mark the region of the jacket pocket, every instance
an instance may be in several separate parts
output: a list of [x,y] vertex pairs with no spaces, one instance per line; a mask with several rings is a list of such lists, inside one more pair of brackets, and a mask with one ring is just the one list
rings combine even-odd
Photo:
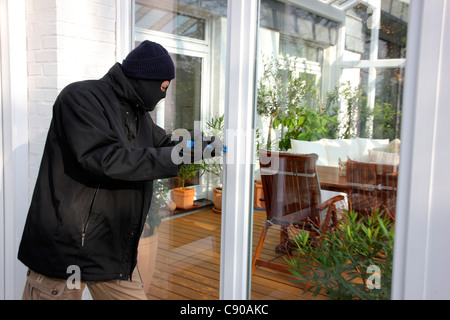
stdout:
[[82,229],[81,242],[81,246],[83,247],[85,243],[86,234],[89,226],[89,224],[94,206],[95,202],[99,192],[99,188],[98,186],[95,190],[90,204],[88,213],[87,218],[84,224]]

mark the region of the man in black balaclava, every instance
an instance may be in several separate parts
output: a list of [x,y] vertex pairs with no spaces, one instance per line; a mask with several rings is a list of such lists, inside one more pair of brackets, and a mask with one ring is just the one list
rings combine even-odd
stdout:
[[127,55],[121,66],[123,72],[132,84],[133,87],[144,103],[143,107],[145,111],[153,111],[159,101],[166,97],[166,92],[171,80],[175,78],[175,69],[171,58],[166,49],[159,45],[149,41],[145,41]]
[[176,176],[180,166],[172,158],[173,154],[188,154],[188,158],[195,159],[191,151],[154,123],[149,113],[165,95],[175,75],[174,65],[166,49],[154,42],[145,41],[128,55],[122,64],[116,63],[102,79],[72,83],[63,89],[54,104],[52,121],[49,130],[40,167],[19,250],[18,257],[29,269],[22,299],[80,299],[86,285],[94,299],[147,299],[137,269],[137,248],[151,201],[153,189],[153,180]]

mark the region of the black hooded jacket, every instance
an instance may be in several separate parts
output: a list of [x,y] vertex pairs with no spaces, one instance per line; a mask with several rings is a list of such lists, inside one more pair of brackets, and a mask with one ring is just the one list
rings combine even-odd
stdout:
[[18,254],[19,260],[34,271],[50,277],[67,278],[71,275],[67,270],[70,265],[78,266],[81,271],[81,280],[98,281],[117,279],[129,279],[137,261],[137,247],[151,201],[153,188],[152,180],[176,176],[179,167],[170,160],[174,143],[162,128],[155,125],[148,112],[142,110],[142,101],[116,63],[102,79],[77,82],[66,87],[59,95],[54,105],[52,122],[49,131],[38,176]]

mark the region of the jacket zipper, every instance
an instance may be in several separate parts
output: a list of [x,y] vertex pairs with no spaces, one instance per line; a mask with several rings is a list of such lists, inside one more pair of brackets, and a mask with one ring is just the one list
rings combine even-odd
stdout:
[[99,187],[98,186],[95,190],[90,206],[87,219],[83,229],[82,232],[81,241],[81,245],[83,248],[85,241],[86,233],[89,223],[90,218],[95,200],[99,189]]

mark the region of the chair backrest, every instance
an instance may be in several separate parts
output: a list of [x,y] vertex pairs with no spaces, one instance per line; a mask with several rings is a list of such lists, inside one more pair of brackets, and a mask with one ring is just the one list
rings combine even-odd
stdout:
[[316,162],[319,157],[315,154],[306,154],[304,155],[260,150],[260,157],[261,177],[263,188],[266,211],[268,220],[276,224],[280,224],[301,223],[309,218],[318,223],[319,213],[316,207],[321,202],[320,189],[316,168]]
[[348,190],[349,208],[361,214],[367,215],[378,209],[387,211],[393,218],[395,214],[397,190],[398,172],[398,165],[379,163],[358,162],[349,159],[346,164],[346,170]]

